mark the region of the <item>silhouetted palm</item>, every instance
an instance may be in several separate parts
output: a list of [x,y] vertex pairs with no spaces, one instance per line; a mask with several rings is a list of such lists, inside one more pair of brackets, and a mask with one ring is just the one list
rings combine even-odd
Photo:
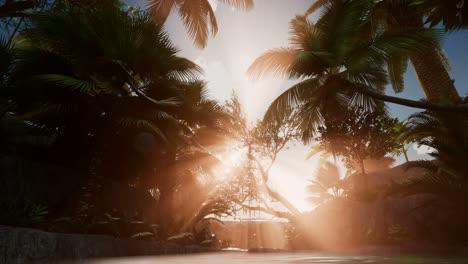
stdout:
[[343,191],[339,189],[340,175],[339,170],[337,166],[330,162],[324,162],[315,174],[314,179],[310,181],[309,185],[307,186],[307,190],[310,195],[307,199],[314,204],[320,204],[332,199],[337,198],[343,195]]
[[399,194],[411,195],[416,194],[427,194],[436,195],[437,199],[432,199],[414,209],[424,209],[428,207],[436,207],[446,218],[449,222],[434,228],[443,228],[445,235],[457,240],[464,237],[468,231],[465,226],[467,217],[468,179],[468,120],[466,115],[461,115],[445,114],[430,112],[424,112],[413,115],[409,120],[411,125],[410,136],[420,144],[431,148],[430,156],[434,158],[433,160],[426,160],[412,161],[407,164],[407,169],[416,167],[424,169],[422,173],[416,174],[402,181],[398,184],[394,185],[392,191]]
[[[167,19],[172,9],[177,8],[183,23],[194,42],[198,47],[203,48],[206,46],[209,36],[217,34],[218,28],[217,21],[212,6],[208,0],[148,0],[150,11],[164,21]],[[253,0],[220,0],[220,2],[228,4],[236,8],[244,10],[250,10],[254,5]]]
[[407,163],[409,160],[408,155],[408,151],[412,143],[412,141],[408,136],[409,130],[410,132],[410,127],[408,121],[400,121],[394,126],[393,130],[394,130],[396,134],[396,138],[395,141],[400,145],[392,151],[393,156],[394,155],[399,156],[403,154]]
[[410,129],[407,137],[411,140],[416,142],[421,145],[429,147],[432,151],[429,155],[433,157],[436,161],[416,161],[409,164],[412,166],[428,165],[425,167],[430,169],[432,173],[443,175],[447,175],[456,178],[463,178],[468,181],[468,165],[465,160],[468,160],[468,118],[464,115],[460,115],[431,112],[426,112],[414,114],[410,118]]
[[413,0],[412,6],[421,9],[427,17],[424,21],[432,26],[436,26],[440,23],[442,23],[446,30],[460,29],[468,27],[468,4],[463,0]]
[[2,118],[4,114],[11,108],[12,104],[8,99],[6,94],[4,94],[8,88],[10,84],[9,79],[10,67],[14,59],[13,55],[13,51],[11,46],[6,39],[2,38],[0,41],[0,118]]
[[[116,7],[108,7],[74,16],[68,9],[34,15],[31,19],[34,26],[20,35],[22,41],[17,53],[17,62],[13,69],[12,79],[15,85],[12,98],[18,105],[16,110],[21,116],[48,131],[58,135],[57,144],[64,150],[69,149],[68,153],[85,156],[91,150],[106,153],[109,157],[125,159],[123,152],[134,149],[133,143],[123,139],[133,138],[143,131],[154,135],[156,143],[163,145],[176,140],[182,125],[178,120],[183,120],[183,111],[178,110],[184,103],[183,97],[191,88],[201,70],[194,63],[176,56],[176,50],[162,30],[162,25],[146,14],[129,15]],[[128,158],[127,167],[131,167],[132,158]],[[119,175],[126,174],[120,170]],[[202,89],[194,89],[200,93]]]
[[[424,23],[423,18],[426,17],[432,27],[443,21],[447,30],[457,28],[463,27],[468,23],[463,20],[463,14],[468,13],[468,8],[463,3],[463,1],[452,0],[448,1],[432,0],[385,0],[381,1],[367,1],[373,4],[363,7],[368,9],[374,27],[391,31],[409,29],[424,28]],[[408,64],[408,59],[410,59],[414,67],[423,90],[428,100],[433,102],[446,101],[448,100],[455,103],[461,103],[459,95],[449,74],[450,69],[440,45],[436,43],[432,43],[422,50],[417,50],[404,56],[395,56],[389,65],[389,70],[392,83],[396,92],[401,92],[404,88],[403,79],[400,74],[406,72]],[[334,0],[320,0],[313,4],[306,13],[308,15],[317,11],[318,9],[333,5]]]
[[285,107],[298,107],[301,121],[302,138],[306,141],[312,138],[318,127],[326,119],[331,117],[337,118],[350,106],[359,105],[367,109],[372,109],[383,105],[375,99],[387,100],[389,96],[382,96],[389,78],[402,78],[403,72],[389,73],[385,70],[395,57],[406,56],[409,52],[424,48],[426,43],[432,43],[437,41],[438,34],[436,30],[426,29],[387,31],[381,31],[372,28],[372,22],[368,14],[369,2],[365,1],[334,0],[325,6],[322,15],[315,24],[302,17],[298,17],[291,22],[291,32],[290,47],[272,50],[259,57],[249,69],[249,74],[254,77],[259,77],[269,73],[286,76],[291,79],[303,80],[287,90],[274,101],[267,112],[265,118],[271,120],[280,116]]

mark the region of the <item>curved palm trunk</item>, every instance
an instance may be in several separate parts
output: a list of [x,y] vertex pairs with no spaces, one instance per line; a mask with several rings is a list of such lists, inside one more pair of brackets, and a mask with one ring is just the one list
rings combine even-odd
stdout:
[[444,104],[432,103],[424,101],[417,101],[396,97],[386,95],[367,89],[360,87],[353,87],[356,91],[371,97],[377,100],[380,100],[385,102],[397,104],[409,107],[435,111],[452,112],[456,113],[457,112],[461,113],[468,114],[468,104],[456,104],[458,105],[450,104]]
[[427,99],[431,102],[449,101],[456,104],[461,103],[461,99],[451,78],[435,46],[431,46],[427,50],[415,52],[409,56],[416,72],[418,80]]
[[[410,56],[410,60],[415,70],[418,80],[425,95],[428,101],[437,103],[442,101],[449,101],[455,104],[461,103],[461,99],[455,86],[453,81],[450,76],[446,65],[443,61],[439,51],[439,47],[435,45],[429,45],[426,49],[413,52]],[[414,19],[409,20],[407,27],[424,28],[423,19],[415,14]]]

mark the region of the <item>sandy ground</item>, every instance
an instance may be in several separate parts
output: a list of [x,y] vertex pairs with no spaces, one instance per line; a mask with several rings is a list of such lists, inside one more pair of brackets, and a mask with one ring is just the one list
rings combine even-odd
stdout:
[[206,254],[152,257],[127,258],[103,260],[92,260],[78,263],[83,264],[149,264],[172,263],[202,263],[223,264],[246,263],[272,263],[276,264],[291,263],[299,263],[354,264],[419,264],[464,264],[468,263],[468,259],[427,259],[419,257],[399,257],[395,258],[387,257],[355,256],[336,256],[316,255],[308,253],[299,253],[295,254],[287,253],[270,253],[268,254],[235,252],[231,253],[218,253]]

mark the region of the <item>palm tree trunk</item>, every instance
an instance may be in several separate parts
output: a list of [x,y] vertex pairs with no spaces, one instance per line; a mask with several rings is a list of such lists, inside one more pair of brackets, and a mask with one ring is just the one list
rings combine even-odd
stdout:
[[450,77],[449,73],[442,60],[436,47],[432,46],[426,50],[415,52],[409,56],[416,72],[418,80],[427,99],[431,102],[449,101],[456,104],[461,103],[461,99],[454,85],[454,81]]
[[391,96],[386,95],[361,87],[354,86],[353,88],[358,92],[371,97],[377,100],[380,100],[385,102],[397,104],[409,107],[422,109],[429,110],[447,112],[452,112],[456,113],[457,112],[467,114],[468,112],[468,104],[450,104],[432,103],[425,101],[418,101],[412,100]]
[[[449,101],[455,104],[461,103],[461,99],[455,86],[453,81],[450,76],[446,65],[443,61],[439,51],[439,47],[434,43],[423,50],[413,52],[410,56],[411,63],[413,64],[416,74],[422,89],[427,99],[431,102],[437,103],[443,101]],[[424,26],[422,18],[415,17],[415,19],[409,22],[409,27],[414,27],[423,28]]]

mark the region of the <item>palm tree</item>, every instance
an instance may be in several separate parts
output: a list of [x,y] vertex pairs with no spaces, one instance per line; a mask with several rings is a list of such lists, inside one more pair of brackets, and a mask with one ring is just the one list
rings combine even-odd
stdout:
[[399,156],[403,154],[406,161],[407,162],[409,162],[408,151],[411,146],[412,142],[412,141],[408,136],[410,128],[409,125],[408,121],[398,121],[393,128],[394,131],[396,135],[396,139],[394,140],[398,143],[398,147],[395,148],[392,152],[393,155]]
[[367,110],[382,107],[381,100],[416,107],[448,110],[461,106],[445,106],[408,100],[389,96],[383,94],[389,79],[402,79],[403,72],[391,74],[386,70],[388,65],[392,63],[395,57],[405,56],[411,52],[422,50],[426,47],[425,43],[435,43],[439,35],[439,31],[432,29],[403,29],[395,31],[382,31],[371,28],[372,23],[367,11],[370,6],[368,1],[334,0],[324,7],[322,15],[315,24],[302,17],[297,17],[291,23],[291,43],[290,47],[272,50],[257,58],[249,69],[249,74],[255,78],[271,73],[285,76],[291,79],[297,79],[301,81],[281,94],[271,105],[265,116],[266,120],[273,120],[279,117],[286,107],[298,107],[298,114],[301,121],[300,128],[302,132],[302,139],[307,142],[313,137],[319,126],[323,124],[324,120],[331,118],[339,118],[349,107],[358,105]]
[[[163,21],[166,21],[172,9],[177,8],[179,14],[182,19],[182,22],[186,28],[190,37],[193,38],[196,46],[202,48],[206,47],[209,35],[216,35],[218,28],[217,21],[212,6],[208,0],[148,0],[148,5],[151,12]],[[221,0],[219,1],[242,10],[249,10],[253,8],[254,4],[253,0]]]
[[311,180],[306,190],[311,194],[308,198],[309,201],[314,204],[318,204],[323,203],[329,200],[343,196],[343,191],[339,188],[340,178],[340,173],[338,167],[334,164],[327,161],[318,169],[313,180]]
[[466,161],[468,158],[468,120],[465,115],[460,115],[441,113],[427,111],[413,115],[409,118],[410,126],[407,138],[420,144],[426,146],[434,151],[430,154],[436,161],[417,161],[409,164],[412,166],[422,166],[425,164],[433,173],[447,175],[455,178],[468,179],[468,168]]
[[[386,0],[382,1],[367,1],[372,3],[372,5],[365,6],[371,14],[371,18],[375,27],[383,28],[389,31],[395,31],[407,29],[425,28],[423,19],[426,15],[431,26],[435,26],[442,21],[448,30],[463,27],[467,23],[462,19],[462,15],[468,10],[462,1],[450,1],[428,0],[424,1],[410,0]],[[389,71],[391,75],[395,75],[396,78],[392,78],[392,82],[395,92],[400,92],[404,89],[403,78],[399,77],[406,71],[409,58],[415,69],[418,79],[427,99],[432,102],[449,101],[456,104],[461,103],[460,97],[449,74],[449,67],[440,45],[434,42],[423,49],[416,50],[404,56],[396,56],[389,65]],[[319,8],[328,6],[333,4],[334,0],[320,0],[315,3],[307,10],[306,15],[316,12]]]
[[466,28],[468,26],[468,22],[467,18],[468,14],[468,6],[464,0],[453,0],[449,1],[443,0],[424,0],[420,1],[413,1],[412,6],[414,6],[421,9],[427,17],[424,23],[428,23],[432,27],[442,23],[446,30],[454,30]]
[[[183,94],[192,87],[201,69],[192,62],[176,56],[176,50],[162,30],[162,25],[149,15],[145,14],[130,15],[115,7],[100,8],[78,15],[73,14],[74,10],[64,9],[34,15],[31,19],[33,26],[23,32],[19,37],[22,41],[17,51],[17,62],[14,66],[11,78],[15,85],[11,98],[17,105],[16,111],[18,115],[47,131],[57,136],[56,145],[59,150],[78,157],[75,161],[84,161],[82,157],[89,157],[90,152],[104,154],[114,162],[110,162],[104,158],[100,162],[109,162],[108,169],[115,175],[132,175],[115,164],[128,168],[138,164],[138,156],[119,155],[127,150],[131,151],[134,147],[132,142],[127,140],[143,132],[153,134],[158,145],[163,146],[175,140],[179,134],[182,118],[178,112],[178,107],[183,104]],[[60,155],[66,160],[74,160],[66,155]],[[115,159],[123,159],[127,162],[115,162]]]
[[406,169],[417,168],[423,168],[424,173],[420,173],[405,179],[393,186],[389,193],[404,194],[404,195],[425,194],[435,195],[437,199],[433,199],[415,208],[423,210],[428,207],[435,207],[446,216],[447,222],[442,223],[443,226],[434,227],[439,230],[443,230],[445,236],[450,236],[451,239],[457,239],[467,237],[462,235],[468,232],[465,225],[467,217],[467,206],[466,202],[468,191],[468,166],[466,161],[468,160],[468,120],[466,115],[458,115],[426,111],[412,115],[409,120],[410,131],[409,132],[409,138],[424,146],[430,147],[432,151],[429,155],[433,157],[433,160],[422,160],[407,162]]
[[1,93],[1,91],[5,91],[8,87],[10,85],[9,78],[10,67],[14,59],[12,46],[7,39],[1,38],[0,41],[0,118],[2,118],[5,113],[10,110],[12,106],[12,102],[8,99],[6,95]]

